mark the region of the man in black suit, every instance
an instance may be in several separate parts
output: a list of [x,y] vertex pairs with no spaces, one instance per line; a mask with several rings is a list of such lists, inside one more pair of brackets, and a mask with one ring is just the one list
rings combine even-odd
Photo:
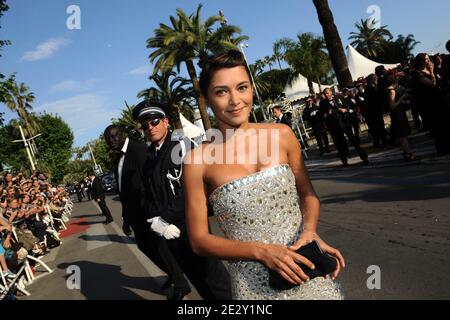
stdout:
[[329,148],[329,142],[327,130],[323,118],[323,116],[320,111],[318,106],[314,104],[313,98],[307,98],[305,108],[303,112],[303,119],[309,123],[312,129],[318,145],[319,147],[321,157],[325,153],[329,153],[331,152]]
[[446,98],[448,102],[449,98],[450,92],[450,39],[446,44],[446,49],[448,50],[449,54],[445,55],[444,54],[442,65],[442,85],[443,93],[447,96]]
[[[138,248],[153,262],[162,270],[167,273],[169,280],[161,287],[166,290],[173,282],[174,286],[174,292],[179,292],[186,294],[190,292],[190,286],[185,278],[181,269],[170,251],[166,239],[151,231],[150,226],[147,221],[151,216],[148,211],[150,206],[148,195],[152,193],[147,191],[149,187],[144,172],[148,164],[148,160],[147,146],[143,143],[136,142],[126,138],[121,127],[114,125],[110,125],[105,129],[104,136],[106,143],[113,152],[114,158],[115,173],[120,199],[122,204],[123,232],[129,237],[133,231]],[[175,294],[169,299],[176,299]]]
[[[204,300],[231,300],[231,288],[229,274],[221,261],[212,257],[202,257],[195,254],[190,246],[185,219],[185,200],[182,179],[182,168],[183,156],[192,146],[189,139],[175,138],[168,129],[169,121],[164,111],[165,107],[155,100],[148,100],[140,103],[135,107],[133,114],[134,119],[140,122],[147,139],[151,144],[148,150],[149,155],[148,180],[151,187],[147,190],[153,193],[149,196],[152,199],[150,209],[152,216],[149,220],[151,229],[157,234],[166,239],[170,249],[185,274]],[[183,296],[182,291],[179,297]]]
[[91,175],[92,191],[92,196],[93,200],[97,202],[102,212],[102,213],[106,218],[104,224],[108,224],[114,221],[113,220],[113,219],[110,211],[106,204],[105,200],[105,196],[102,184],[101,183],[100,178],[96,177],[95,175]]
[[324,115],[327,128],[331,135],[334,143],[338,151],[338,154],[345,168],[348,167],[348,157],[349,151],[345,136],[350,142],[354,147],[365,164],[369,163],[367,154],[361,147],[354,135],[349,121],[347,116],[348,110],[343,106],[341,101],[335,97],[331,89],[328,88],[323,91],[324,98],[320,103],[320,112]]
[[276,123],[279,123],[284,124],[288,126],[292,129],[292,121],[290,117],[282,113],[281,108],[282,107],[276,106],[274,107],[273,108],[273,114],[276,119]]
[[373,146],[376,148],[381,148],[385,146],[388,142],[387,134],[385,129],[385,125],[383,115],[384,111],[383,108],[383,104],[380,92],[378,90],[378,77],[374,74],[370,74],[367,79],[368,84],[364,92],[365,106],[364,116],[367,122],[371,136],[372,134]]

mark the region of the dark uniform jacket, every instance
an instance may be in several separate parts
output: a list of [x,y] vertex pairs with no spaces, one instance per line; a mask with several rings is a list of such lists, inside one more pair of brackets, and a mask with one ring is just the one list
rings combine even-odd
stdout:
[[[153,217],[159,216],[170,224],[174,224],[181,230],[185,229],[185,199],[181,176],[182,165],[181,162],[181,149],[179,141],[171,141],[171,135],[169,132],[160,150],[156,151],[156,147],[152,144],[148,149],[149,158],[148,167],[145,172],[149,173],[147,180],[149,184],[149,190],[152,200],[150,206],[150,215]],[[193,147],[190,141],[185,141],[186,153]],[[180,177],[179,181],[171,181],[168,177],[169,174],[172,178]],[[174,159],[170,156],[174,153]]]

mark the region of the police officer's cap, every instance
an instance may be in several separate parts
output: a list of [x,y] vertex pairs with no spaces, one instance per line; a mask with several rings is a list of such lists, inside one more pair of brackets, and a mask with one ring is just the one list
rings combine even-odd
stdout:
[[159,101],[153,100],[145,100],[136,105],[136,106],[133,111],[133,119],[139,121],[140,121],[151,118],[166,118],[166,112],[164,111],[165,107]]

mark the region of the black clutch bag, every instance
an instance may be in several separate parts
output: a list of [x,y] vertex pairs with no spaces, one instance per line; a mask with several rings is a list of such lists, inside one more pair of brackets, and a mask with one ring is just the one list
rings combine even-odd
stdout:
[[[298,249],[296,252],[297,253],[307,258],[314,264],[315,268],[314,270],[310,269],[306,266],[301,264],[298,264],[305,274],[311,279],[318,277],[324,277],[329,274],[336,270],[337,264],[336,259],[332,257],[327,254],[322,252],[316,241],[314,241]],[[273,270],[269,269],[269,284],[273,289],[280,290],[288,290],[293,288],[297,286],[297,285],[292,284],[286,280],[277,272]]]

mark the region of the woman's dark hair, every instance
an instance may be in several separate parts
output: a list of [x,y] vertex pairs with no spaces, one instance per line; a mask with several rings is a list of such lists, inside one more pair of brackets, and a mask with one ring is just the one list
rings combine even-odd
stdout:
[[430,57],[431,61],[435,64],[436,67],[440,61],[442,64],[442,59],[441,54],[436,54]]
[[414,60],[414,65],[415,69],[419,71],[424,69],[426,66],[425,58],[429,55],[425,53],[421,53],[417,55]]
[[225,68],[232,68],[240,66],[245,67],[251,83],[251,79],[250,72],[247,66],[245,59],[243,55],[240,51],[233,49],[225,53],[221,53],[213,56],[209,56],[202,71],[199,82],[202,94],[206,97],[207,95],[208,88],[212,78],[216,71]]
[[396,84],[398,79],[397,80],[397,76],[394,70],[388,70],[384,78],[384,82],[385,88],[387,88],[391,86]]

